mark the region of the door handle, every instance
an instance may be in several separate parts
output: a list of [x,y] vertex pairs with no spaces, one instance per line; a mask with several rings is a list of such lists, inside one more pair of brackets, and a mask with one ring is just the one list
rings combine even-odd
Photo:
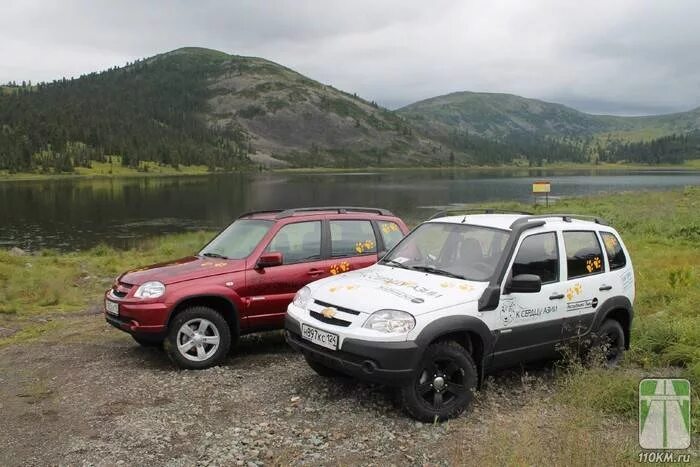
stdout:
[[612,289],[613,287],[610,285],[601,285],[603,286],[599,287],[599,291],[608,291]]
[[315,275],[319,275],[323,273],[323,270],[313,268],[315,269],[311,269],[308,271],[308,275],[310,275],[314,276]]
[[554,294],[549,297],[550,300],[555,300],[562,299],[564,298],[564,294]]

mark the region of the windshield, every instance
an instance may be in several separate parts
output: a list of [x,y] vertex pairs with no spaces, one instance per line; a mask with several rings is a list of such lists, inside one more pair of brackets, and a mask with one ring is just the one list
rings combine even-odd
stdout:
[[382,264],[475,281],[488,281],[494,273],[496,265],[503,251],[510,232],[491,228],[462,224],[430,222],[421,225],[404,239],[386,256],[381,260]]
[[200,256],[214,257],[226,259],[243,259],[250,255],[251,253],[272,226],[273,222],[268,220],[250,219],[238,219],[216,237],[206,246],[199,253]]

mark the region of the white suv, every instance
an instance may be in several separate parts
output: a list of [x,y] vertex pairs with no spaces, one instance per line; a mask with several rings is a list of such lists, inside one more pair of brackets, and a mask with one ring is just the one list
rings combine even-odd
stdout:
[[467,407],[486,372],[524,362],[556,357],[561,343],[583,342],[602,347],[608,365],[615,365],[629,345],[635,290],[633,268],[627,251],[617,232],[599,219],[573,215],[494,214],[488,213],[431,218],[413,230],[374,266],[316,281],[301,289],[287,309],[286,337],[291,346],[302,352],[311,368],[323,376],[346,374],[365,380],[399,387],[403,406],[411,416],[424,421],[442,420],[458,415]]

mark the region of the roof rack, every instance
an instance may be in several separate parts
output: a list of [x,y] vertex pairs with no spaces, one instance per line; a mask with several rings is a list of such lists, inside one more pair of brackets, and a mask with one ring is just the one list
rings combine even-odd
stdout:
[[550,214],[533,215],[526,217],[518,219],[511,224],[511,229],[518,224],[526,223],[534,219],[561,218],[565,222],[572,222],[573,219],[575,219],[587,221],[591,221],[601,225],[607,225],[606,221],[600,217],[587,215],[571,214],[563,214],[554,213]]
[[359,212],[372,213],[385,216],[394,216],[394,214],[387,210],[379,208],[356,207],[338,206],[327,206],[325,207],[309,207],[288,209],[282,211],[277,214],[276,219],[280,219],[293,216],[298,213],[322,211],[334,211],[341,215],[349,212]]
[[257,210],[245,212],[239,215],[238,217],[239,219],[244,217],[253,216],[251,215],[261,214],[278,213],[284,211],[281,209],[274,209],[272,210]]
[[463,214],[518,214],[530,216],[534,214],[530,212],[512,210],[508,210],[491,208],[473,208],[465,209],[455,208],[453,209],[441,210],[430,217],[428,220],[432,220],[440,217],[444,217],[450,213]]

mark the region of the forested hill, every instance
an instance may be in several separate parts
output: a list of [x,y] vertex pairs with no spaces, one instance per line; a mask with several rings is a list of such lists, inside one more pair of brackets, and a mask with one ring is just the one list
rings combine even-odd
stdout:
[[143,160],[176,166],[197,164],[227,170],[260,165],[310,167],[422,166],[525,163],[536,164],[555,161],[589,162],[598,160],[673,163],[696,157],[700,110],[656,117],[619,117],[590,115],[564,106],[512,95],[462,92],[421,101],[394,112],[314,80],[266,59],[230,55],[209,49],[184,48],[101,72],[47,83],[0,86],[0,171],[68,171],[119,155],[122,164],[137,168]]
[[[403,117],[425,136],[441,142],[456,151],[470,151],[476,160],[486,163],[492,160],[506,162],[518,154],[536,163],[546,160],[638,162],[649,163],[676,163],[698,156],[693,146],[700,126],[700,109],[674,114],[638,117],[625,117],[588,114],[562,105],[510,94],[457,92],[423,100],[397,110],[397,114]],[[486,152],[489,143],[496,149],[493,153]]]
[[660,136],[666,134],[691,132],[700,129],[700,108],[691,111],[657,116],[626,117],[588,114],[563,105],[509,94],[465,92],[457,92],[420,101],[399,109],[397,113],[431,134],[445,136],[456,131],[492,139],[503,139],[516,134],[533,134],[558,138],[579,138],[616,132],[619,139],[637,137],[645,132],[647,136]]
[[442,164],[450,156],[439,145],[416,135],[402,119],[374,104],[314,81],[275,63],[263,59],[235,56],[207,49],[185,48],[98,73],[31,86],[5,87],[0,96],[0,169],[19,170],[70,170],[72,165],[89,165],[91,160],[101,160],[108,155],[120,155],[124,165],[138,166],[139,161],[155,161],[171,164],[205,164],[213,168],[231,169],[259,163],[304,166],[337,165],[353,166],[374,165]]

